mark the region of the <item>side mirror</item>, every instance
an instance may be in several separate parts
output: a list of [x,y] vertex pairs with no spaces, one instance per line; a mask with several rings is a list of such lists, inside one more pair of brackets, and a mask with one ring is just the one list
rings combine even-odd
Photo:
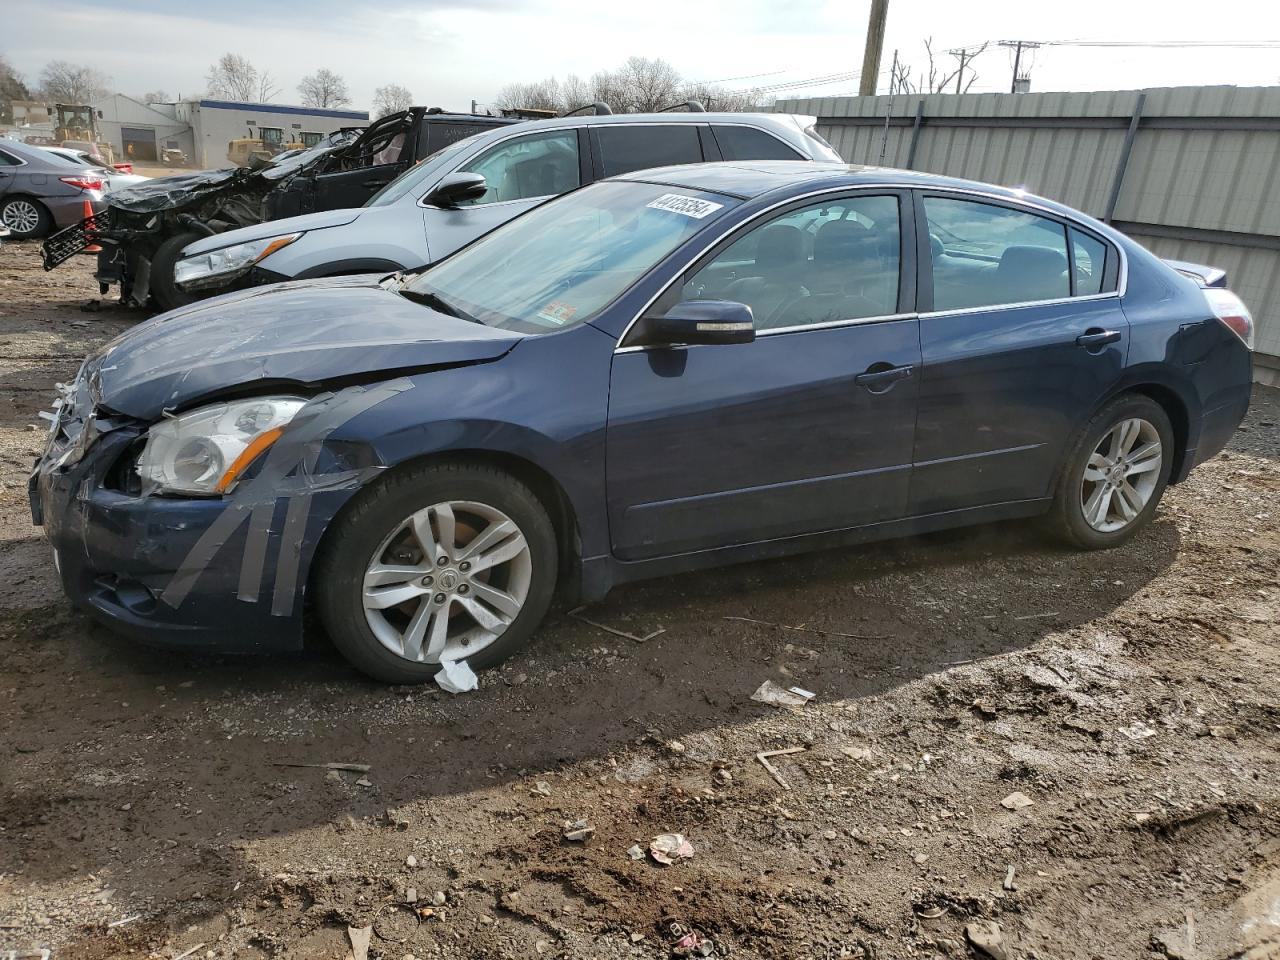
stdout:
[[479,173],[455,172],[445,176],[425,198],[425,202],[432,205],[449,209],[455,208],[460,202],[479,199],[484,196],[488,188],[485,177]]
[[742,303],[719,300],[691,300],[677,303],[663,316],[650,319],[647,324],[650,343],[664,345],[691,344],[728,344],[753,342],[755,338],[754,322],[751,307]]

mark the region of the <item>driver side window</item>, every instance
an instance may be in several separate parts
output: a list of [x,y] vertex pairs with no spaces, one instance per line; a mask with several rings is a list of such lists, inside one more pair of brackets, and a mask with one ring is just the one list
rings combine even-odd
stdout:
[[757,331],[891,315],[897,312],[901,250],[898,201],[896,196],[860,196],[830,200],[795,209],[752,229],[699,268],[683,287],[681,300],[711,299],[741,302],[751,307]]
[[565,130],[525,136],[502,144],[461,168],[460,172],[482,173],[487,183],[486,193],[477,200],[467,201],[465,205],[476,205],[557,195],[576,188],[580,182],[577,130]]

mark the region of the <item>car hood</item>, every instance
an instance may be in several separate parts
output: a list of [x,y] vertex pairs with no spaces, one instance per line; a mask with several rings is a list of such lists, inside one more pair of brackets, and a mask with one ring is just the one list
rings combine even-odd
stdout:
[[382,375],[495,360],[509,351],[523,336],[443,314],[399,295],[392,280],[382,283],[377,275],[323,279],[261,287],[208,300],[152,318],[118,337],[88,359],[85,369],[95,404],[119,414],[150,421],[160,418],[162,411],[183,409],[214,395],[312,387],[339,380],[376,379]]
[[182,249],[183,256],[192,256],[240,243],[249,242],[289,234],[346,225],[357,219],[362,212],[361,207],[326,211],[277,220],[240,228],[197,240]]

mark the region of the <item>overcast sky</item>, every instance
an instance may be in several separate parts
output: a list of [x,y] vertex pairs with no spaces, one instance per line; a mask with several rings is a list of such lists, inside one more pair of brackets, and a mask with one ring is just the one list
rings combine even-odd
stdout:
[[[32,83],[50,58],[84,62],[108,73],[113,89],[136,96],[155,88],[186,97],[203,92],[206,69],[225,51],[238,52],[272,73],[282,87],[277,102],[298,102],[297,81],[316,67],[327,66],[347,78],[355,107],[367,109],[377,86],[395,81],[410,88],[417,103],[467,109],[471,100],[491,101],[504,83],[611,68],[632,54],[664,57],[689,80],[727,80],[726,87],[775,86],[859,71],[870,0],[644,0],[640,3],[533,0],[211,0],[197,4],[173,0],[3,0],[0,52]],[[895,46],[911,65],[925,66],[923,39],[933,36],[935,50],[1001,39],[1142,41],[1179,40],[1280,40],[1280,5],[1266,0],[1166,0],[1160,3],[1093,0],[1046,4],[1032,0],[958,3],[947,0],[890,0],[882,89]],[[1159,49],[1046,47],[1034,52],[1032,90],[1082,90],[1201,84],[1272,85],[1280,83],[1280,49]],[[974,63],[979,77],[973,91],[1008,90],[1012,52],[990,48]],[[857,79],[839,76],[831,83],[780,91],[777,96],[856,94]]]

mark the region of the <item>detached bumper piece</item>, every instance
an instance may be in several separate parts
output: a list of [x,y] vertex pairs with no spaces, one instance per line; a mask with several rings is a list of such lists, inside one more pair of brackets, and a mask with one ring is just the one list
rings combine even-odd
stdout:
[[111,216],[108,208],[49,236],[42,244],[42,258],[44,270],[49,271],[87,249],[100,239],[99,235],[111,229]]

